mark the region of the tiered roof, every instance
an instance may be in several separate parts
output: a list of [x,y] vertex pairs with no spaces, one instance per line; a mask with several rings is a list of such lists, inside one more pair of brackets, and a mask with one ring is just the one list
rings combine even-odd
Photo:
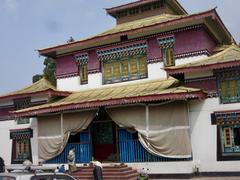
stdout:
[[72,94],[65,98],[56,102],[50,103],[43,105],[25,109],[14,112],[16,116],[35,116],[36,114],[40,114],[53,112],[57,112],[67,110],[84,109],[93,108],[97,108],[103,106],[110,106],[117,105],[132,104],[148,102],[152,102],[170,100],[175,100],[198,99],[202,99],[206,97],[206,93],[199,89],[192,88],[188,88],[183,86],[179,86],[179,81],[173,78],[170,78],[166,80],[156,80],[146,81],[139,83],[134,83],[130,85],[126,85],[100,88],[89,90],[80,91]]
[[232,37],[228,30],[222,22],[215,9],[203,12],[189,15],[179,15],[163,14],[133,21],[119,24],[108,30],[104,32],[94,36],[84,39],[47,48],[40,49],[38,50],[40,55],[54,57],[61,54],[77,51],[94,47],[108,45],[108,44],[117,43],[120,41],[120,36],[124,35],[128,35],[129,40],[151,35],[173,30],[190,26],[202,24],[206,24],[206,27],[214,26],[217,31],[212,30],[215,28],[210,28],[210,29],[217,40],[221,43],[227,44],[231,44]]
[[6,94],[0,96],[0,100],[11,99],[21,98],[29,96],[34,96],[45,95],[45,94],[51,97],[54,96],[67,96],[72,93],[64,91],[61,91],[57,90],[49,81],[44,78],[42,78],[42,79],[36,82],[31,85],[19,90]]
[[194,62],[184,64],[176,66],[165,68],[165,70],[167,70],[169,75],[182,73],[189,72],[194,72],[206,70],[217,69],[232,67],[240,66],[240,47],[234,44],[233,45],[227,46],[225,46],[221,48],[217,48],[217,50],[221,49],[223,50],[213,55]]
[[[146,5],[147,4],[155,2],[157,2],[160,0],[140,0],[138,1],[137,1],[126,4],[106,9],[107,13],[114,17],[115,17],[117,12],[128,9],[137,7]],[[184,15],[182,14],[187,14],[186,10],[179,4],[177,0],[169,0],[166,2],[170,4],[174,7],[173,8],[177,14]]]

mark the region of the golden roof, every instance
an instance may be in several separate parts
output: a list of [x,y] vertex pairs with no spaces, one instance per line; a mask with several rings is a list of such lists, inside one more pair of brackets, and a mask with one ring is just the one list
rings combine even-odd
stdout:
[[22,89],[9,93],[5,94],[0,96],[0,100],[1,99],[8,97],[16,96],[21,95],[33,94],[34,93],[43,92],[48,90],[57,91],[57,90],[49,81],[44,78],[42,78],[42,79]]
[[[129,22],[116,25],[108,30],[102,33],[96,34],[98,35],[91,36],[87,38],[82,39],[68,43],[67,44],[69,45],[77,43],[75,42],[80,42],[92,39],[98,37],[115,34],[140,28],[158,24],[163,23],[169,21],[187,16],[188,15],[178,15],[164,14],[160,14],[162,15],[153,16],[137,20]],[[54,46],[46,48],[38,49],[40,51],[51,48],[57,47],[59,45],[55,46]]]
[[[171,70],[196,67],[203,66],[207,66],[217,64],[228,63],[226,62],[240,61],[240,47],[236,45],[231,45],[229,46],[223,46],[224,50],[213,55],[202,59],[197,61],[180,65],[176,66],[168,67],[164,69],[168,70]],[[217,52],[218,51],[223,48],[217,48]]]
[[160,14],[162,15],[153,16],[137,20],[125,23],[119,24],[112,28],[102,33],[95,36],[94,37],[102,36],[106,35],[110,35],[113,34],[127,31],[144,27],[153,25],[162,23],[176,19],[181,18],[187,16],[185,15],[180,15],[164,14]]
[[[114,100],[127,100],[130,98],[136,98],[154,96],[167,95],[172,94],[198,92],[202,92],[200,89],[184,87],[182,86],[176,87],[179,85],[179,81],[173,78],[163,80],[154,80],[146,81],[139,83],[134,83],[130,85],[114,86],[95,89],[89,90],[80,91],[72,94],[65,98],[56,102],[51,103],[39,106],[32,107],[27,109],[16,111],[16,114],[21,113],[43,109],[47,109],[48,110],[52,108],[60,107],[69,106],[76,108],[78,104],[83,104],[84,107],[94,107],[88,104],[106,102]],[[151,101],[157,100],[161,99],[154,99],[153,97]],[[118,104],[124,104],[124,102],[122,101]],[[103,103],[103,105],[108,105],[106,104]],[[141,101],[135,100],[139,102]],[[141,102],[145,102],[144,100]]]
[[[141,19],[136,20],[129,22],[118,24],[112,28],[102,33],[86,38],[71,42],[52,46],[51,47],[38,49],[39,53],[46,56],[50,55],[50,54],[54,56],[56,52],[60,54],[63,53],[79,50],[89,48],[89,47],[105,45],[111,43],[118,42],[119,35],[128,34],[128,35],[132,34],[134,36],[139,37],[149,35],[153,33],[163,32],[167,30],[167,31],[182,27],[199,24],[200,23],[205,23],[200,21],[210,16],[216,15],[218,17],[217,13],[215,9],[210,10],[198,13],[182,15],[162,14]],[[219,28],[218,31],[220,33],[225,33],[223,38],[226,38],[226,42],[230,41],[230,34],[226,28],[223,24],[213,24]],[[172,24],[169,24],[165,27],[157,27],[158,25],[167,24],[168,22]]]

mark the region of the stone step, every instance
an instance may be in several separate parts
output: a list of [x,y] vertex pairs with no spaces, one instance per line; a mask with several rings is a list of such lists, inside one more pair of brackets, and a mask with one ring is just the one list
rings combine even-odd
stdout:
[[[122,173],[116,172],[103,172],[104,175],[119,175],[124,176],[125,175],[134,174],[138,172],[135,170],[128,170],[130,171],[120,172]],[[83,172],[76,174],[71,174],[75,177],[78,177],[86,175],[86,176],[91,175],[89,176],[93,175],[93,172]]]
[[[104,167],[103,170],[103,172],[123,172],[132,170],[132,168],[131,167],[117,168],[119,167],[111,168]],[[93,168],[89,167],[90,168],[81,168],[83,167],[79,168],[79,170],[73,174],[78,174],[84,172],[93,172]]]
[[[121,179],[128,180],[137,180],[138,175],[137,171],[126,165],[120,166],[107,166],[103,167],[103,179],[106,180],[123,180]],[[80,180],[92,180],[94,179],[93,174],[93,167],[89,167],[85,166],[86,167],[80,167],[79,171],[69,174],[72,175],[75,179]]]

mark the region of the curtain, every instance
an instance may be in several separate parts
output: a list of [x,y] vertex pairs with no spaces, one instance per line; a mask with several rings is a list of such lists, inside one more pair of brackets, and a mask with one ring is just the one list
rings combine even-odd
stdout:
[[161,105],[137,106],[122,107],[114,108],[110,108],[107,110],[113,121],[114,121],[120,126],[126,128],[133,128],[138,132],[139,140],[143,146],[149,153],[160,156],[171,158],[186,158],[191,157],[191,146],[189,132],[189,127],[187,110],[186,103],[180,101]]
[[60,154],[64,149],[68,141],[69,137],[71,134],[75,134],[87,128],[88,126],[94,118],[96,114],[97,110],[93,110],[84,112],[67,113],[62,115],[63,121],[63,125],[61,128],[61,114],[49,116],[44,116],[38,117],[38,147],[39,161],[45,161],[53,158]]

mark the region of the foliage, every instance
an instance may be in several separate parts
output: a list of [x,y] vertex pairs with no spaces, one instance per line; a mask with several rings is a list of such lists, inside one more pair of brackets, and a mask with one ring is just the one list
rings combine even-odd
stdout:
[[48,80],[54,85],[56,85],[55,70],[56,72],[56,63],[54,59],[50,58],[45,58],[44,63],[45,67],[43,71],[43,76]]
[[38,81],[43,78],[43,75],[41,74],[37,74],[33,76],[32,79],[33,84],[34,83]]
[[54,85],[56,85],[55,70],[56,72],[56,63],[54,59],[47,57],[46,59],[45,57],[44,63],[43,63],[45,67],[44,68],[42,76],[41,74],[37,74],[32,77],[32,79],[33,83],[38,81],[39,80],[44,77],[45,78],[49,81]]

